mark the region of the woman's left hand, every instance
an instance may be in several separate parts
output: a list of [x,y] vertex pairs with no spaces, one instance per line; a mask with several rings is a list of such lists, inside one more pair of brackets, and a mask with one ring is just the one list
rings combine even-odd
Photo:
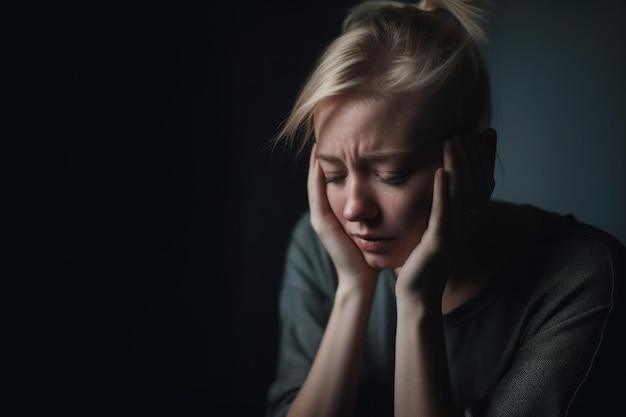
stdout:
[[445,285],[454,265],[476,226],[476,218],[488,203],[495,185],[493,174],[495,157],[496,134],[493,129],[487,129],[478,136],[470,137],[457,137],[444,143],[443,156],[443,167],[436,171],[434,178],[432,206],[428,224],[420,242],[412,252],[399,271],[396,286],[396,296],[400,299],[418,300],[440,303]]

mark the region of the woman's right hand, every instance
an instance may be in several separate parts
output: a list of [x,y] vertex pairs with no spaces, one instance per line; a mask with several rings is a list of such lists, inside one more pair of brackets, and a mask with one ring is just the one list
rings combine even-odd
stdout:
[[357,289],[374,290],[379,271],[368,265],[362,253],[345,232],[339,221],[331,209],[326,193],[326,186],[322,169],[316,155],[316,144],[314,144],[311,153],[307,185],[311,222],[312,226],[323,243],[331,258],[338,274],[339,286],[351,289]]

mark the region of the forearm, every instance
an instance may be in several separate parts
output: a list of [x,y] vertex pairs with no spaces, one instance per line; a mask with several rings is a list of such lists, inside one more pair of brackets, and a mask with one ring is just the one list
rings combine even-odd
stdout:
[[346,417],[354,414],[361,365],[363,356],[369,313],[373,296],[373,290],[363,291],[355,291],[339,287],[327,326],[313,364],[305,381],[289,411],[288,416],[304,417],[309,416],[321,416],[328,417],[337,416]]
[[451,417],[454,413],[454,407],[450,383],[440,307],[428,307],[421,303],[406,303],[399,300],[396,343],[395,386],[394,396],[395,412],[395,417]]

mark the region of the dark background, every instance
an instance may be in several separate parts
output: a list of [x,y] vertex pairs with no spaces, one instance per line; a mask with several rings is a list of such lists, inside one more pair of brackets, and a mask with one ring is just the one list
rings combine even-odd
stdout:
[[[85,5],[28,6],[8,13],[8,111],[11,140],[8,148],[11,276],[8,294],[10,396],[26,416],[32,408],[84,415],[182,415],[261,416],[265,394],[275,366],[277,330],[276,305],[283,256],[291,226],[306,207],[305,181],[306,158],[267,149],[268,142],[288,113],[299,88],[322,48],[337,34],[346,9],[356,1],[164,2]],[[615,53],[605,61],[591,60],[591,72],[600,64],[604,78],[609,71],[611,88],[598,92],[614,99],[603,104],[611,111],[606,134],[591,142],[600,155],[588,171],[599,172],[598,178],[573,189],[578,196],[594,193],[594,199],[567,200],[568,189],[543,179],[554,179],[554,166],[581,166],[567,157],[555,161],[560,144],[543,163],[535,157],[546,142],[523,113],[499,109],[535,107],[543,100],[521,93],[536,89],[546,97],[577,93],[566,85],[549,91],[524,79],[563,78],[536,63],[545,61],[529,55],[525,72],[505,57],[541,46],[545,57],[552,57],[565,46],[580,52],[580,45],[553,27],[552,23],[579,25],[579,21],[559,17],[561,8],[584,17],[583,2],[563,2],[541,15],[545,3],[501,1],[497,7],[485,56],[503,73],[495,79],[496,127],[510,136],[520,135],[518,116],[530,132],[509,143],[501,133],[500,156],[508,177],[500,181],[495,195],[536,204],[559,211],[562,206],[624,239],[624,148],[623,97],[624,58]],[[586,25],[599,28],[603,39],[587,48],[617,51],[624,34],[623,7],[610,5]],[[581,126],[571,122],[594,109],[607,116],[596,100],[581,108],[578,118],[566,109],[568,123],[557,124],[555,130],[568,129],[568,134],[546,134],[584,145],[576,154],[588,157],[584,140],[575,140]],[[542,127],[560,119],[538,117]],[[533,16],[551,16],[534,24]]]
[[10,397],[27,410],[33,407],[82,414],[220,415],[247,416],[262,415],[266,390],[274,370],[277,338],[276,303],[283,256],[290,228],[307,203],[303,183],[307,165],[280,150],[273,153],[267,147],[321,48],[337,33],[347,2],[245,2],[227,3],[156,3],[69,7],[52,6],[15,10],[9,21],[11,154],[25,157],[11,162],[12,209],[17,221],[12,224],[11,251],[15,269],[10,290]]

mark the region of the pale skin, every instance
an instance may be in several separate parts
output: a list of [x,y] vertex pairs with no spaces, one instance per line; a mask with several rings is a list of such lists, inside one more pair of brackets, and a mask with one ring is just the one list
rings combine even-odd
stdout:
[[[494,185],[495,132],[489,129],[478,135],[442,137],[440,130],[425,127],[419,116],[419,107],[408,101],[393,102],[358,98],[333,98],[322,103],[314,116],[316,141],[312,150],[307,184],[312,225],[329,253],[338,274],[338,286],[329,321],[312,367],[287,416],[349,416],[354,414],[368,320],[378,275],[381,268],[393,268],[396,274],[397,319],[395,381],[395,416],[448,417],[454,413],[442,325],[442,315],[473,296],[486,283],[497,265],[480,262],[480,243],[489,239],[474,236],[492,236],[495,232],[484,219],[495,217],[489,201]],[[464,243],[472,238],[473,253],[464,252]],[[489,216],[482,216],[481,212],[491,212]]]

